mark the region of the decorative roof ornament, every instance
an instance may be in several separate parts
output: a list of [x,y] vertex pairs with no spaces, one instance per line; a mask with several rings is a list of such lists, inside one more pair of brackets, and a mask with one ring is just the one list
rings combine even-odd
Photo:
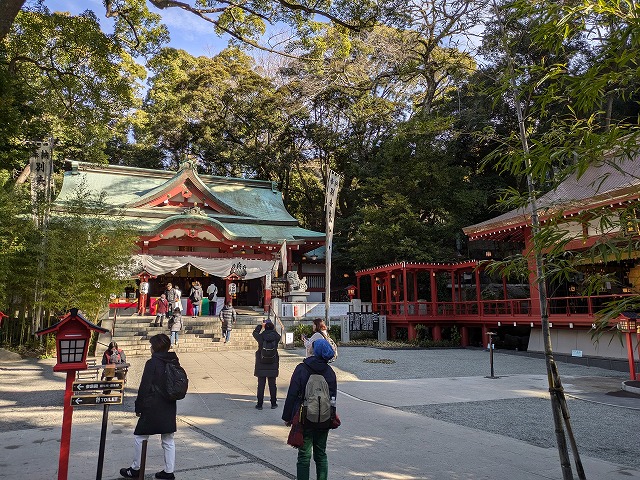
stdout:
[[187,169],[191,169],[192,170],[197,174],[197,161],[194,159],[188,159],[180,163],[178,170],[180,172]]
[[229,276],[234,274],[241,278],[245,277],[247,274],[247,267],[246,265],[241,263],[242,262],[237,262],[231,266],[230,272]]
[[183,209],[183,215],[189,215],[202,216],[207,217],[207,213],[200,208],[199,206],[195,205],[190,207]]

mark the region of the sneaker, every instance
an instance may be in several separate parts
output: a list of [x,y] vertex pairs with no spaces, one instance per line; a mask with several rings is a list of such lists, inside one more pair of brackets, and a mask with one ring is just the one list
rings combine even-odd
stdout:
[[163,470],[159,472],[158,471],[155,475],[155,478],[160,479],[174,480],[176,478],[175,477],[174,473],[168,473]]
[[271,409],[276,409],[278,407],[277,403],[273,403],[272,405],[271,403]]
[[258,410],[262,410],[263,408],[264,407],[260,404],[256,404],[255,408]]
[[130,467],[128,468],[124,468],[120,469],[120,475],[125,478],[135,478],[135,479],[139,478],[139,470],[136,470]]

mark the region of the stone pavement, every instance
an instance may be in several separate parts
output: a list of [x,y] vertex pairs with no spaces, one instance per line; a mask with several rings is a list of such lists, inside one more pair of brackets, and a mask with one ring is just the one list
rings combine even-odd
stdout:
[[[488,431],[482,426],[492,417],[503,416],[507,425],[517,423],[523,414],[520,402],[536,402],[544,405],[539,423],[551,424],[545,373],[539,360],[496,354],[496,379],[486,379],[486,353],[468,350],[430,350],[408,351],[342,347],[335,367],[339,383],[338,409],[344,425],[330,433],[328,448],[331,479],[388,480],[529,480],[562,478],[556,446],[541,447],[503,432]],[[178,415],[176,478],[197,480],[214,479],[295,479],[296,450],[286,445],[288,430],[280,419],[289,378],[300,359],[301,350],[282,352],[278,385],[279,409],[255,410],[254,352],[248,351],[185,353],[177,352],[190,377],[190,394],[179,403]],[[0,477],[36,480],[56,478],[58,460],[64,375],[51,372],[52,360],[22,360],[0,355]],[[560,371],[568,394],[588,401],[572,400],[571,408],[588,408],[587,426],[596,429],[578,438],[579,447],[593,435],[596,445],[591,456],[580,451],[588,479],[610,480],[640,478],[638,463],[612,462],[606,448],[613,448],[605,430],[612,429],[611,436],[631,434],[631,449],[637,442],[637,427],[640,416],[640,396],[615,395],[624,377],[617,372],[561,364]],[[119,479],[118,470],[130,464],[134,423],[133,402],[145,357],[132,357],[124,405],[110,408],[103,480]],[[69,480],[95,479],[102,407],[77,407],[74,413]],[[150,438],[146,479],[163,468],[159,438]],[[618,416],[631,424],[630,433],[620,433],[616,426]],[[447,408],[462,415],[459,421],[446,416]],[[474,428],[464,424],[470,416],[479,418]],[[597,441],[605,443],[600,451]]]

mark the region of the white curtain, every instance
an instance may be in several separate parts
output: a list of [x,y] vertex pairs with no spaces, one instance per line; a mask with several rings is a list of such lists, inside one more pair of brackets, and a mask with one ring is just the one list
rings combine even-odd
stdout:
[[142,255],[136,256],[141,260],[142,266],[147,272],[153,275],[159,275],[174,271],[185,265],[190,264],[211,275],[224,278],[230,274],[232,266],[240,267],[242,269],[246,269],[246,274],[242,278],[247,280],[264,277],[266,274],[270,273],[273,266],[274,261],[257,260],[253,260],[241,258],[204,258],[193,256],[170,257],[166,256]]

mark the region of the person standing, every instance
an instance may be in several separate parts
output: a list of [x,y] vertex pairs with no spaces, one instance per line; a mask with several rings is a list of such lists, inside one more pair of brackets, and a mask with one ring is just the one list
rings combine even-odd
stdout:
[[[284,406],[282,418],[287,426],[291,425],[295,413],[299,410],[304,397],[307,383],[312,374],[322,375],[327,382],[330,398],[335,400],[337,393],[337,382],[335,373],[327,362],[335,355],[327,339],[319,339],[314,342],[313,347],[314,355],[305,359],[295,369],[292,375]],[[303,435],[304,439],[303,444],[298,450],[297,467],[297,480],[309,480],[310,472],[310,462],[313,451],[317,480],[326,480],[328,476],[328,461],[326,449],[329,428],[316,428],[307,422],[304,426]]]
[[236,310],[233,308],[231,300],[228,300],[223,308],[221,309],[219,317],[222,323],[222,336],[225,338],[224,343],[229,342],[232,328],[236,323],[237,315]]
[[173,287],[172,283],[167,283],[165,292],[165,296],[168,303],[167,318],[168,322],[172,316],[174,311],[177,294],[177,290]]
[[306,349],[306,357],[310,357],[313,356],[313,344],[316,340],[323,339],[327,339],[329,336],[326,325],[323,319],[317,318],[313,319],[312,328],[314,332],[310,338],[306,338],[303,334],[302,339]]
[[169,304],[166,297],[166,293],[162,293],[160,297],[155,300],[153,304],[156,306],[156,317],[155,322],[151,325],[158,326],[163,327],[163,322],[165,317],[169,311]]
[[191,318],[196,318],[200,313],[200,309],[203,297],[203,290],[199,281],[193,281],[191,289],[189,295],[193,308],[193,317]]
[[214,316],[216,313],[217,299],[218,289],[215,283],[211,283],[208,287],[206,292],[208,296],[209,304],[209,315]]
[[160,434],[164,457],[164,469],[154,475],[156,479],[163,479],[174,480],[175,458],[175,448],[174,435],[177,429],[176,422],[177,406],[175,400],[170,400],[159,393],[159,389],[164,388],[166,363],[171,362],[179,365],[179,360],[175,352],[169,352],[170,340],[166,334],[157,334],[150,338],[151,359],[146,362],[135,402],[135,412],[139,418],[134,433],[134,458],[130,467],[120,469],[120,475],[125,478],[138,478],[141,461],[142,443],[151,435]]
[[102,365],[126,363],[126,356],[123,350],[119,348],[117,342],[111,341],[108,347],[103,354],[102,361]]
[[253,332],[253,336],[258,344],[258,349],[255,354],[255,361],[254,376],[258,377],[257,394],[257,400],[256,409],[262,410],[264,397],[265,385],[268,381],[271,405],[272,410],[277,408],[277,392],[276,379],[279,374],[279,356],[277,351],[281,336],[275,330],[274,325],[269,318],[260,325],[256,326]]
[[171,319],[170,319],[168,323],[171,333],[171,345],[178,346],[179,334],[182,328],[182,318],[181,309],[176,306],[173,311],[173,315]]

